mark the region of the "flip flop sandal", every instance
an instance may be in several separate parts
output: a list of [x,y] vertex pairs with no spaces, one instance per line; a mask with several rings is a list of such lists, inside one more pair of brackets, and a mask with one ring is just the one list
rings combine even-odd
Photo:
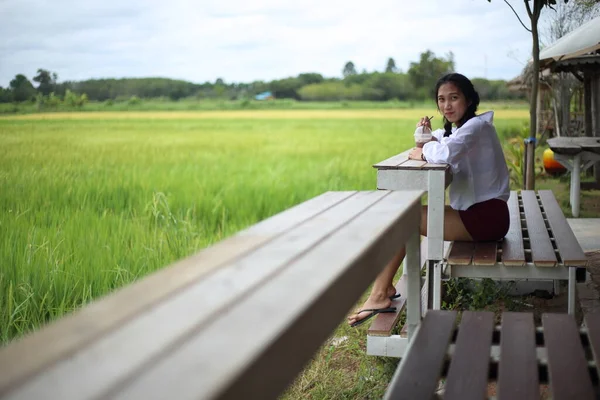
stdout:
[[396,312],[396,307],[387,307],[389,308],[373,309],[364,309],[357,312],[357,314],[368,311],[371,313],[364,318],[351,324],[351,327],[355,327],[360,325],[364,323],[370,319],[374,316],[381,313],[391,313]]

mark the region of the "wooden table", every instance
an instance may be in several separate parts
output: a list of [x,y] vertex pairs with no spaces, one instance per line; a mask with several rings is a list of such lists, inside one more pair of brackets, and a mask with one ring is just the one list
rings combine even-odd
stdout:
[[378,163],[373,166],[377,169],[377,188],[388,190],[422,190],[428,192],[428,224],[427,228],[428,236],[427,257],[428,263],[427,276],[434,279],[428,278],[428,308],[440,309],[441,303],[440,287],[441,281],[441,269],[440,262],[443,258],[444,240],[443,242],[444,220],[445,190],[452,180],[449,164],[434,164],[423,161],[409,160],[408,155],[410,149]]
[[548,144],[553,152],[555,153],[554,158],[571,172],[570,194],[570,202],[573,216],[578,218],[580,207],[580,172],[584,171],[600,160],[600,139],[593,137],[560,137],[556,138],[548,139]]
[[430,399],[443,392],[443,399],[488,399],[488,382],[496,382],[496,399],[539,399],[541,390],[548,390],[554,400],[590,400],[598,398],[598,369],[600,365],[600,314],[590,314],[585,317],[586,328],[579,329],[573,316],[565,314],[542,314],[542,327],[535,328],[533,314],[508,312],[502,313],[500,325],[496,326],[493,312],[463,312],[459,323],[455,322],[458,314],[454,311],[429,310],[409,347],[407,354],[400,364],[386,394],[386,399]]

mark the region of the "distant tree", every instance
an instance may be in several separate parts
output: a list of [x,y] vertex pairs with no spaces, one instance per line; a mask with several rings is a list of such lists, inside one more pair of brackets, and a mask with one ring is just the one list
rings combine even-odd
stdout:
[[302,81],[297,78],[291,77],[289,78],[272,81],[269,86],[275,98],[288,98],[299,99],[300,97],[298,91],[303,85]]
[[302,73],[298,75],[298,78],[302,84],[303,85],[313,84],[317,83],[321,83],[325,80],[324,79],[322,75],[318,73]]
[[393,58],[389,58],[387,62],[386,68],[385,71],[387,73],[393,73],[397,72],[397,68],[395,62]]
[[7,88],[4,88],[0,87],[0,103],[7,103],[11,101],[12,99],[12,95],[11,91]]
[[223,79],[221,78],[217,78],[215,82],[215,85],[225,85],[225,83]]
[[357,74],[354,63],[352,61],[348,61],[345,65],[343,69],[343,76],[346,77]]
[[453,71],[455,67],[454,62],[454,56],[452,52],[449,53],[446,58],[439,58],[431,51],[428,50],[420,54],[420,58],[419,63],[411,62],[408,74],[411,82],[421,98],[425,98],[430,96],[436,82],[442,75]]
[[32,80],[39,83],[37,90],[43,94],[43,95],[47,95],[55,91],[55,88],[58,77],[57,73],[52,73],[49,71],[41,68],[37,70],[37,75]]
[[17,74],[14,79],[10,81],[10,86],[12,93],[14,101],[23,101],[31,99],[35,96],[36,91],[31,82],[27,78],[27,77],[21,74]]

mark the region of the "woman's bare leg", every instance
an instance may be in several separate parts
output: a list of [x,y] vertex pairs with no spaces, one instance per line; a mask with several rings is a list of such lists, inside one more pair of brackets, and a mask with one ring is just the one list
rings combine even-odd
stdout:
[[[371,293],[366,301],[359,310],[366,309],[378,309],[390,307],[391,303],[390,296],[395,295],[395,288],[393,284],[393,279],[406,254],[404,245],[397,254],[377,277],[372,288]],[[472,238],[464,226],[458,212],[447,205],[444,211],[444,240],[449,241],[472,241]],[[420,234],[427,237],[427,206],[422,206]],[[370,312],[356,312],[348,317],[348,323],[352,324],[368,316]],[[407,273],[404,269],[403,274]]]

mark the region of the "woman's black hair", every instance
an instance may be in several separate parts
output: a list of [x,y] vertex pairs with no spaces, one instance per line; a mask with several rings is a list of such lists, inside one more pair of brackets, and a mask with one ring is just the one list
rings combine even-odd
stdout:
[[[461,125],[476,115],[477,108],[480,102],[480,98],[471,81],[463,75],[458,73],[449,73],[440,78],[437,82],[435,88],[435,100],[437,105],[437,98],[439,89],[443,84],[452,83],[462,92],[465,97],[468,104],[469,104],[465,113],[457,125]],[[445,132],[444,137],[450,136],[451,134],[452,123],[447,120],[445,116],[443,118]]]

